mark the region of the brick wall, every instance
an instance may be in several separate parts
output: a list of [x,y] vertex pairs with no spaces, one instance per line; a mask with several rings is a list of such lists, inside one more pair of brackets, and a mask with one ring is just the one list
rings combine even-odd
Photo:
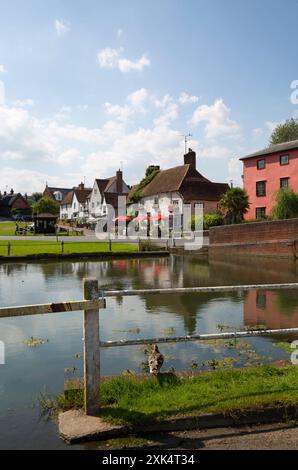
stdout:
[[228,249],[230,253],[244,254],[249,255],[251,254],[262,255],[298,257],[298,219],[290,219],[288,220],[251,223],[228,226],[214,227],[210,229],[210,245],[209,249],[211,254],[219,254],[224,253]]

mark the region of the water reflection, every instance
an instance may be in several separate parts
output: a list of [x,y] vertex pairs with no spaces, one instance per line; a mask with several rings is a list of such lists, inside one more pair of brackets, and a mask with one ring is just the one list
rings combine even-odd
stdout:
[[[298,274],[297,263],[286,260],[255,259],[212,259],[190,256],[172,256],[168,258],[154,258],[104,261],[86,260],[59,262],[0,264],[0,306],[29,304],[82,298],[82,278],[95,276],[103,289],[138,289],[241,284],[297,282]],[[100,313],[101,340],[115,340],[163,336],[165,329],[173,328],[177,335],[190,335],[198,333],[209,333],[217,331],[219,324],[241,328],[245,325],[253,326],[259,324],[272,328],[298,327],[298,296],[296,291],[265,291],[259,290],[243,294],[235,292],[222,293],[153,295],[108,299],[107,309]],[[5,341],[7,353],[7,365],[0,368],[0,417],[12,408],[18,413],[34,403],[39,393],[45,389],[54,393],[61,392],[65,376],[64,368],[76,367],[76,375],[82,375],[82,361],[76,357],[82,350],[82,316],[80,311],[33,317],[0,319],[0,340]],[[168,367],[173,367],[177,370],[190,368],[192,358],[199,362],[230,355],[234,352],[198,343],[162,345],[163,352],[171,358],[166,361]],[[140,370],[140,363],[145,360],[143,352],[134,347],[108,349],[102,351],[102,375],[119,373],[126,369]],[[250,341],[257,354],[275,359],[288,359],[288,354],[273,346],[271,338],[255,338]],[[31,336],[50,340],[44,346],[34,349],[27,348],[23,342]]]

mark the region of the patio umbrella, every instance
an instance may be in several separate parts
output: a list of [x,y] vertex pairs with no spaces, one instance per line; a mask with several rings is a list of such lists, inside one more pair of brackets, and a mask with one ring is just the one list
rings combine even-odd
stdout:
[[151,217],[150,218],[151,221],[155,221],[168,220],[169,218],[169,217],[159,214]]
[[146,215],[145,214],[141,214],[139,215],[135,218],[132,220],[139,222],[143,221],[147,221],[151,219]]
[[119,217],[118,217],[112,220],[114,222],[124,222],[129,221],[133,218],[132,217],[126,216],[121,216]]

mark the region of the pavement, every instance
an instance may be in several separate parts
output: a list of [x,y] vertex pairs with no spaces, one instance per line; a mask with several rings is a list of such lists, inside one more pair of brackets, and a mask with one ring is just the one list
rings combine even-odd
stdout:
[[134,445],[134,440],[128,438],[126,442],[122,439],[120,444],[112,440],[102,442],[99,448],[104,449],[121,449],[125,448],[134,449],[144,449],[148,450],[152,449],[209,450],[298,450],[298,427],[290,423],[278,423],[275,424],[248,426],[220,428],[179,432],[164,433],[152,436],[147,436],[141,445]]

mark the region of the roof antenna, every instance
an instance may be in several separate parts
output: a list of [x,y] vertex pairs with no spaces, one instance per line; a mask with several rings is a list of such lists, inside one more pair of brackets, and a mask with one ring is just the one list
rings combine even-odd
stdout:
[[185,150],[185,154],[187,154],[187,145],[190,139],[188,138],[193,136],[190,133],[186,135],[184,134],[181,135],[184,137]]

